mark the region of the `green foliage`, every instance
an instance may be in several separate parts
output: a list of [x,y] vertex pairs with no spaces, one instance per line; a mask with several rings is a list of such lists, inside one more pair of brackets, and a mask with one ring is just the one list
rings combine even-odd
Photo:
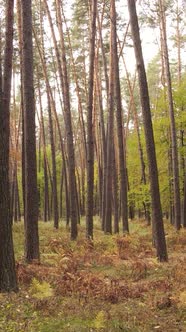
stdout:
[[186,75],[184,75],[180,84],[177,84],[179,83],[174,84],[173,94],[175,110],[176,110],[176,114],[179,119],[179,122],[183,123],[184,126],[186,123],[186,116],[184,111],[186,110],[186,98],[185,94],[186,84]]
[[100,329],[106,328],[105,327],[107,320],[105,316],[105,315],[104,311],[100,311],[100,313],[99,311],[94,321],[94,324],[95,328],[99,330]]
[[[40,156],[38,153],[37,159],[40,164],[40,170],[38,170],[37,175],[38,185],[40,201],[40,210],[43,211],[44,207],[44,192],[45,188],[44,179],[44,153],[42,152],[41,151]],[[57,188],[58,198],[60,194],[60,192],[61,174],[62,170],[62,159],[61,152],[62,151],[58,150],[56,152],[56,170],[57,184]],[[46,150],[47,159],[50,170],[52,170],[52,163],[51,150],[50,145],[47,145]],[[48,178],[49,194],[50,196],[52,193],[51,182],[48,173]],[[40,158],[40,162],[39,159],[39,157]],[[48,168],[47,171],[48,172]]]
[[30,288],[30,291],[33,297],[39,299],[44,299],[53,296],[53,290],[50,285],[50,284],[45,281],[40,282],[35,278],[33,278]]

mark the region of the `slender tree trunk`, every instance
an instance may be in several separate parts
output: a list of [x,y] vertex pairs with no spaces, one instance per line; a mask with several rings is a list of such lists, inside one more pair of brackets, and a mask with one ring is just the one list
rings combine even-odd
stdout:
[[113,184],[113,204],[114,222],[114,234],[119,233],[119,212],[118,195],[118,178],[116,166],[115,153],[115,148],[113,144],[113,180],[112,178]]
[[[78,109],[80,120],[81,128],[83,135],[83,143],[86,159],[87,157],[87,150],[86,137],[85,122],[84,124],[83,112],[82,101],[80,87],[78,80],[76,69],[75,62],[72,50],[71,40],[69,31],[64,13],[63,8],[62,6],[62,12],[66,28],[66,29],[70,51],[71,60],[73,68],[73,74],[76,87],[76,91],[78,102]],[[58,0],[55,1],[58,2]]]
[[[106,173],[107,165],[106,167],[107,161],[107,156],[106,135],[105,128],[103,111],[102,98],[101,100],[99,96],[100,114],[100,120],[101,130],[102,140],[103,158],[103,162],[102,160],[103,166],[103,184],[102,201],[101,212],[102,226],[102,230],[104,230],[105,224],[106,203]],[[100,43],[102,57],[104,74],[106,87],[107,101],[107,108],[109,111],[109,82],[107,60],[103,42],[102,32],[102,28],[100,18],[98,12],[97,19],[98,23],[98,27]],[[98,90],[100,96],[100,93],[99,80],[97,79]],[[96,75],[98,76],[97,72]]]
[[23,50],[23,86],[24,118],[24,140],[25,162],[25,258],[28,263],[35,259],[39,260],[39,246],[38,223],[38,202],[37,179],[36,149],[35,122],[35,109],[34,96],[33,73],[33,56],[32,33],[32,11],[31,7],[32,3],[31,0],[21,0],[22,14],[22,28]]
[[179,230],[181,226],[181,205],[180,196],[179,177],[179,173],[178,152],[177,148],[176,127],[175,123],[174,110],[172,92],[172,86],[170,69],[169,62],[169,57],[167,44],[166,27],[165,9],[162,0],[159,0],[160,12],[160,23],[162,28],[163,46],[163,50],[165,66],[165,70],[167,85],[168,98],[169,106],[170,124],[171,134],[172,152],[173,172],[173,179],[174,199],[174,203],[175,219],[174,224],[177,230]]
[[126,164],[124,148],[123,123],[122,118],[122,114],[121,91],[120,87],[119,68],[118,60],[117,43],[116,20],[115,0],[111,0],[111,20],[113,39],[113,56],[115,60],[114,63],[114,73],[115,87],[116,109],[117,131],[118,140],[119,154],[119,168],[120,174],[119,176],[120,180],[121,202],[121,215],[123,228],[123,232],[129,232],[128,219],[128,207],[127,192],[128,190],[127,183]]
[[172,186],[173,188],[172,171],[172,157],[171,148],[169,148],[168,153],[168,167],[169,183],[169,206],[170,224],[173,225],[174,223],[174,210],[173,197],[173,193]]
[[63,191],[64,175],[64,168],[63,166],[61,170],[60,185],[60,191],[59,206],[59,215],[61,219],[63,216]]
[[110,67],[109,72],[110,70],[109,77],[109,105],[108,116],[107,139],[107,151],[106,174],[106,196],[105,194],[106,206],[105,214],[104,229],[105,233],[112,233],[112,189],[113,167],[113,163],[112,165],[113,160],[112,156],[113,152],[113,148],[112,147],[114,139],[114,65],[115,67],[114,60],[114,55],[115,57],[114,50],[114,31],[112,21],[112,4],[111,2],[110,17],[110,26],[111,24],[110,31]]
[[13,216],[14,222],[16,222],[18,221],[18,211],[17,198],[18,194],[17,181],[17,168],[16,166],[15,175],[15,183],[14,198],[14,218]]
[[48,178],[47,165],[46,158],[44,155],[44,220],[45,222],[49,220],[50,220],[49,203],[49,191],[48,182]]
[[0,63],[0,76],[2,79],[0,83],[0,185],[0,249],[0,292],[18,291],[15,269],[15,264],[13,244],[10,208],[10,197],[9,174],[9,124],[10,114],[9,110],[10,106],[11,79],[12,73],[13,41],[13,20],[14,0],[8,0],[6,4],[6,35],[5,40],[4,63],[4,70],[2,76],[2,68]]
[[86,197],[85,192],[85,177],[86,161],[84,155],[83,156],[80,150],[80,156],[81,172],[81,184],[82,200],[82,208],[81,215],[85,216],[85,208],[86,200],[85,195]]
[[106,88],[107,97],[107,101],[108,103],[109,95],[109,82],[107,61],[104,47],[101,28],[99,16],[98,14],[98,28],[100,40],[101,50],[102,55],[103,65],[105,80]]
[[93,203],[94,181],[94,150],[93,119],[93,101],[94,71],[95,49],[96,24],[97,2],[97,0],[92,0],[92,7],[91,30],[90,43],[89,66],[89,71],[88,94],[88,99],[87,122],[87,191],[86,214],[86,234],[87,238],[93,238]]
[[24,140],[25,142],[24,133],[24,124],[23,105],[23,72],[22,74],[23,68],[23,48],[22,31],[22,27],[21,8],[21,0],[17,0],[16,4],[17,10],[17,25],[18,33],[19,51],[20,65],[21,87],[20,85],[21,99],[20,106],[21,110],[21,114],[22,138],[22,169],[21,167],[22,173],[22,190],[23,208],[23,214],[25,214],[25,157]]
[[56,166],[56,162],[55,143],[54,139],[53,122],[51,108],[51,103],[50,98],[49,91],[47,91],[48,107],[49,126],[50,134],[51,155],[52,157],[52,191],[53,207],[54,225],[54,226],[57,230],[59,227],[59,219],[58,206],[57,187],[57,183]]
[[47,165],[46,143],[45,132],[44,120],[43,115],[43,109],[42,102],[40,85],[39,78],[39,74],[37,71],[38,85],[39,104],[40,110],[40,128],[42,141],[43,153],[43,160],[44,178],[44,209],[43,213],[44,219],[45,222],[49,220],[50,220],[50,213],[49,194],[49,189]]
[[150,106],[148,88],[145,69],[142,51],[140,37],[138,21],[136,10],[136,5],[135,0],[128,0],[128,4],[130,20],[132,36],[133,40],[138,72],[140,95],[142,111],[144,125],[146,145],[148,159],[149,165],[149,172],[151,192],[152,204],[152,213],[153,233],[155,237],[156,246],[157,254],[159,261],[167,261],[167,253],[163,221],[159,189],[158,174],[154,140]]
[[16,175],[16,184],[17,198],[17,209],[18,221],[22,220],[21,219],[21,215],[20,202],[19,188],[17,174]]
[[186,175],[185,173],[184,186],[184,195],[183,210],[184,210],[183,215],[183,227],[186,228]]
[[[183,150],[184,150],[184,133],[183,124],[181,124],[181,128],[179,132],[180,132],[180,142],[181,150],[179,155],[180,159],[180,168],[181,182],[181,192],[183,196],[181,197],[184,197],[184,193],[185,189],[184,190],[185,184],[185,158]],[[181,201],[181,219],[183,224],[184,206],[183,208],[184,204],[182,198]],[[183,113],[183,110],[182,111]]]
[[51,17],[49,9],[46,0],[44,0],[47,13],[53,38],[54,45],[57,59],[58,70],[59,74],[62,92],[63,93],[64,103],[65,127],[67,140],[68,162],[69,187],[70,203],[71,232],[71,239],[74,240],[77,238],[77,229],[78,217],[77,204],[75,204],[76,200],[76,188],[75,165],[75,158],[73,138],[72,122],[70,102],[69,87],[68,74],[67,69],[66,52],[64,38],[63,29],[63,25],[60,8],[61,8],[61,2],[58,0],[56,8],[57,11],[58,25],[60,40],[61,51],[62,57],[60,57],[59,51],[56,39]]
[[100,175],[101,173],[101,177],[99,177],[100,181],[100,217],[102,221],[102,230],[104,230],[105,210],[105,189],[106,162],[106,141],[105,124],[104,117],[103,100],[101,90],[102,89],[101,84],[101,78],[99,74],[100,69],[98,66],[98,56],[97,54],[96,63],[96,68],[95,72],[96,78],[97,93],[98,97],[99,112],[99,114],[100,137],[101,145],[100,143],[101,155],[100,168],[101,170]]
[[[180,15],[179,4],[179,0],[177,0],[176,15],[176,35],[177,55],[177,68],[178,84],[180,87],[182,76],[182,69],[181,52],[182,36],[180,26]],[[185,187],[185,159],[183,151],[184,145],[184,126],[181,122],[180,129],[180,143],[181,147],[180,158],[180,175],[182,175],[181,187],[181,191],[184,197]],[[181,217],[183,225],[184,225],[184,198],[181,201]],[[181,111],[183,112],[183,108]]]
[[181,39],[180,22],[180,17],[179,4],[179,0],[177,0],[176,17],[176,35],[177,51],[177,65],[178,81],[179,85],[181,82],[182,63],[181,58]]

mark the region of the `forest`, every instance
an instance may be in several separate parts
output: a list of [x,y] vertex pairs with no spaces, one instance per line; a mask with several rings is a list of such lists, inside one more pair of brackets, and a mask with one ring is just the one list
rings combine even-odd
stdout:
[[153,331],[170,332],[186,331],[186,140],[185,134],[186,120],[186,0],[69,0],[0,0],[0,331],[9,332],[97,332],[149,332]]

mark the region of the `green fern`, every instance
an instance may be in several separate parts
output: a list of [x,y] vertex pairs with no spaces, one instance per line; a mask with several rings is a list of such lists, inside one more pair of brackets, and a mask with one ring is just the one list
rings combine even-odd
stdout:
[[39,281],[35,278],[33,278],[32,281],[30,288],[30,290],[32,294],[32,296],[38,299],[42,299],[47,298],[53,296],[53,290],[50,285],[50,284],[45,281],[41,282]]
[[106,320],[105,313],[102,311],[98,312],[98,313],[94,321],[94,327],[99,330],[100,329],[104,329],[106,326]]

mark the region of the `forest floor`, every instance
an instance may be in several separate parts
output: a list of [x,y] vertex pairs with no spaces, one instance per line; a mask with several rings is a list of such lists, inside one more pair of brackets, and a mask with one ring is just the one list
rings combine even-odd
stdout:
[[14,238],[17,270],[20,290],[17,294],[0,294],[0,332],[57,332],[64,331],[68,332],[101,331],[149,332],[153,331],[170,332],[186,331],[186,231],[182,230],[178,233],[170,226],[166,224],[166,236],[168,247],[169,263],[158,263],[155,256],[155,251],[152,247],[151,230],[143,221],[136,221],[131,223],[131,235],[103,235],[99,228],[98,223],[95,228],[94,243],[85,240],[85,226],[79,226],[79,236],[77,242],[69,242],[69,232],[62,225],[58,231],[54,230],[51,223],[40,223],[40,240],[41,260],[40,264],[34,263],[30,265],[25,264],[23,258],[24,236],[22,223],[14,224]]

